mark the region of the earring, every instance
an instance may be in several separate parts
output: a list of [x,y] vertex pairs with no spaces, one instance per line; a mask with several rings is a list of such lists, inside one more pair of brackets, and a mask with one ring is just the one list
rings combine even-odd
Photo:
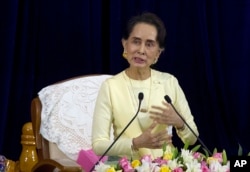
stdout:
[[122,55],[125,59],[127,56],[127,52],[125,50]]

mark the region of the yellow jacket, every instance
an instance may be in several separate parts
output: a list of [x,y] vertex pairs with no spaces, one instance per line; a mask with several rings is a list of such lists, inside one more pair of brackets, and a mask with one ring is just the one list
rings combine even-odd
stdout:
[[[130,84],[129,78],[127,76],[124,70],[118,74],[104,81],[100,89],[96,102],[94,113],[92,129],[92,147],[96,154],[101,155],[105,152],[112,142],[110,139],[110,130],[113,125],[114,137],[118,136],[119,134],[126,126],[134,116],[138,107],[134,102],[137,101],[135,96],[131,95]],[[169,95],[174,106],[196,133],[198,136],[198,131],[186,99],[182,90],[178,83],[178,80],[171,74],[158,71],[151,69],[151,87],[150,106],[155,105],[162,106],[162,101],[164,101],[164,96]],[[140,112],[137,117],[126,130],[122,136],[117,141],[106,155],[119,156],[124,156],[131,157],[131,151],[132,139],[140,135],[144,131],[140,124],[145,122],[150,125],[153,121],[144,113]],[[196,138],[187,127],[182,131],[177,131],[178,136],[186,143],[193,144],[196,142]],[[162,156],[162,149],[154,149],[140,148],[138,154],[139,157],[146,155],[151,155],[153,159]],[[155,132],[167,127],[166,125],[159,125]]]

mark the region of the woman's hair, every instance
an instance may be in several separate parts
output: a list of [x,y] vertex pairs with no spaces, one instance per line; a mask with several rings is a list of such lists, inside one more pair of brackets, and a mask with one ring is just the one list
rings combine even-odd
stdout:
[[123,35],[123,39],[127,40],[133,29],[136,24],[140,23],[144,23],[152,25],[156,27],[157,31],[157,35],[156,40],[159,44],[160,48],[164,48],[165,44],[166,30],[164,24],[160,18],[155,14],[153,13],[146,12],[139,15],[133,17],[128,21],[127,26]]

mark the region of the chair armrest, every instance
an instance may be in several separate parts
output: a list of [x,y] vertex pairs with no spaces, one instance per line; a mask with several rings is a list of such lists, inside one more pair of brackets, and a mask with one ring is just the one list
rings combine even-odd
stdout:
[[75,161],[68,159],[45,159],[40,161],[32,168],[32,172],[53,172],[55,169],[55,171],[66,172],[83,172],[83,170],[80,165],[75,162]]
[[19,172],[19,161],[15,161],[17,162],[7,159],[6,158],[6,163],[5,172]]

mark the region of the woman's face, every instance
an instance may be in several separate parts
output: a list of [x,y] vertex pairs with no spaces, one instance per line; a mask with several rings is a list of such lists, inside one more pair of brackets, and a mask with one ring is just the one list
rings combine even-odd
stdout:
[[126,52],[127,53],[126,58],[131,67],[148,68],[157,61],[160,55],[161,51],[161,50],[157,41],[156,42],[157,32],[155,26],[144,23],[139,23],[134,26],[134,27],[127,40],[122,39],[122,43],[124,48],[124,52]]

